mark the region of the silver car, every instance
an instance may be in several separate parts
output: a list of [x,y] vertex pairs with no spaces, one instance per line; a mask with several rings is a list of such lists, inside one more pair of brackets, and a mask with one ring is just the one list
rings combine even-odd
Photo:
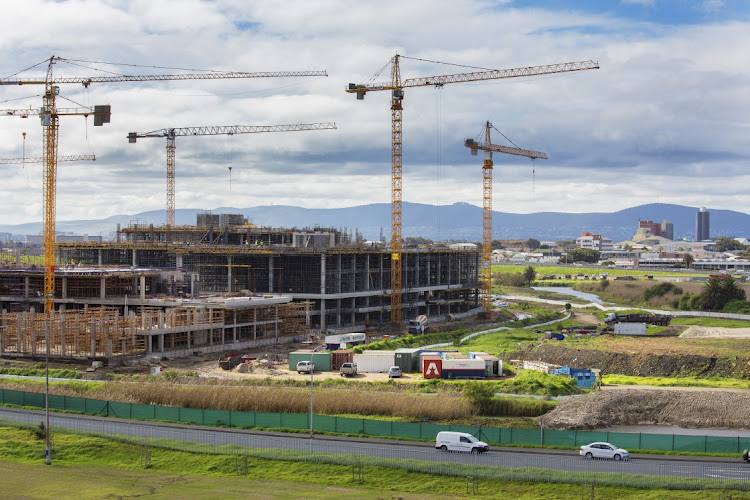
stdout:
[[588,445],[581,446],[579,454],[587,459],[597,458],[612,459],[617,461],[622,460],[627,460],[630,456],[628,451],[617,447],[611,443],[603,442],[596,442]]

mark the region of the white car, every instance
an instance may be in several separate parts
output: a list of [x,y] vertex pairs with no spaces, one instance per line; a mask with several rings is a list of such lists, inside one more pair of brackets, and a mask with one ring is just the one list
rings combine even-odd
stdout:
[[629,451],[617,447],[611,443],[601,442],[596,442],[588,445],[581,446],[579,454],[587,459],[598,458],[613,459],[616,461],[629,459]]

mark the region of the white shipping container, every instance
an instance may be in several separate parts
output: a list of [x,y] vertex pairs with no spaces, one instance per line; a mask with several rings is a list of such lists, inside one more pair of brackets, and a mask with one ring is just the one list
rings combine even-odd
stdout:
[[363,373],[387,373],[391,366],[395,366],[395,353],[387,353],[369,354],[354,354],[353,361],[357,364],[358,372]]
[[443,370],[449,369],[450,370],[485,370],[485,360],[481,359],[443,359],[442,366]]
[[614,327],[614,334],[635,335],[641,335],[645,336],[647,327],[645,323],[616,323]]

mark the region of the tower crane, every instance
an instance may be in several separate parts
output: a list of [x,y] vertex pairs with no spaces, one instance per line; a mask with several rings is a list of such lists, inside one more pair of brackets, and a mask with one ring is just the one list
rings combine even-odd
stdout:
[[[43,157],[31,157],[27,158],[0,159],[0,164],[11,164],[34,163],[41,163],[46,159]],[[58,162],[73,161],[83,161],[88,160],[95,161],[96,159],[95,155],[68,155],[64,156],[59,156],[57,160]]]
[[391,295],[391,324],[396,327],[401,325],[402,267],[402,119],[404,88],[430,86],[441,87],[445,84],[543,75],[587,70],[600,68],[596,61],[571,62],[550,65],[498,70],[486,70],[455,74],[402,79],[399,64],[400,57],[397,53],[391,60],[391,79],[390,83],[349,84],[345,91],[356,94],[357,100],[363,100],[367,92],[388,90],[392,91],[391,106],[392,129],[391,170],[392,175],[391,188]]
[[482,289],[482,295],[483,315],[484,319],[491,319],[491,256],[492,250],[491,246],[492,238],[492,175],[493,165],[492,152],[523,156],[533,159],[549,159],[545,153],[517,148],[492,144],[490,138],[490,131],[493,126],[488,120],[485,129],[484,143],[480,144],[472,139],[466,139],[465,146],[471,149],[471,154],[476,157],[478,149],[484,151],[483,172],[483,214],[482,269],[483,274]]
[[0,79],[0,86],[9,85],[19,86],[28,85],[44,85],[43,106],[35,110],[0,110],[0,115],[28,117],[30,115],[40,115],[43,131],[44,183],[43,232],[44,287],[45,314],[54,310],[54,290],[56,191],[56,176],[58,156],[59,117],[65,115],[94,116],[94,126],[101,126],[110,122],[110,105],[100,105],[89,108],[57,109],[56,98],[59,94],[60,84],[80,84],[86,89],[93,83],[139,82],[225,79],[287,77],[327,76],[326,71],[244,72],[214,72],[178,74],[146,75],[121,75],[86,77],[53,77],[53,67],[58,62],[80,63],[90,61],[75,61],[53,56],[44,61],[48,64],[46,74],[44,78]]
[[336,129],[335,123],[323,123],[299,124],[260,126],[244,126],[240,125],[226,126],[193,127],[177,128],[167,128],[144,133],[132,132],[128,134],[129,143],[135,143],[138,138],[158,138],[165,137],[167,141],[166,149],[167,163],[167,176],[166,225],[170,227],[175,225],[175,140],[177,136],[220,135],[227,135],[270,132],[304,131],[311,130]]

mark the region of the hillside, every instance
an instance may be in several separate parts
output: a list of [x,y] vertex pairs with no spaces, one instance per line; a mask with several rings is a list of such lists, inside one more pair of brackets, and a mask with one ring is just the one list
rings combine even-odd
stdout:
[[[696,207],[665,204],[646,204],[611,213],[600,212],[582,213],[548,212],[521,214],[493,212],[493,236],[499,239],[535,239],[557,241],[577,238],[583,231],[604,235],[615,241],[629,240],[637,229],[639,220],[652,220],[660,223],[664,218],[674,224],[675,239],[694,237]],[[382,203],[335,209],[311,209],[299,207],[274,205],[245,208],[221,207],[213,209],[212,213],[241,213],[255,224],[274,227],[332,227],[351,231],[358,230],[366,239],[377,240],[382,234],[386,239],[390,239],[390,204]],[[404,202],[403,207],[403,235],[439,240],[478,241],[482,239],[482,208],[465,203],[442,206]],[[57,221],[57,231],[109,237],[119,224],[123,226],[133,223],[161,225],[165,221],[165,211],[159,210],[130,214],[114,215],[105,219],[91,220]],[[713,210],[709,208],[711,220],[711,236],[748,236],[747,229],[750,225],[750,214],[726,210]],[[41,233],[40,222],[15,225],[0,225],[0,231],[21,235]],[[175,222],[179,225],[195,224],[198,209],[177,209]]]

